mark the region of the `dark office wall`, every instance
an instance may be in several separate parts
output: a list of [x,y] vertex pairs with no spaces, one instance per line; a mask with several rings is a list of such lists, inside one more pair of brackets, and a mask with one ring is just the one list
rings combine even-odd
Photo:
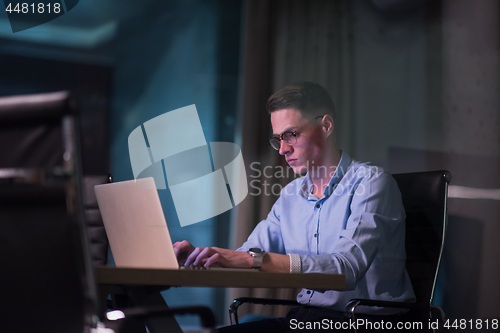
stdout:
[[[423,1],[410,8],[402,9],[376,7],[377,1],[351,1],[353,40],[353,115],[354,119],[351,152],[355,158],[372,162],[397,173],[428,170],[449,169],[453,176],[451,186],[463,186],[475,189],[500,190],[498,174],[500,167],[500,10],[498,1],[447,0],[443,1]],[[448,237],[446,243],[443,271],[436,300],[452,318],[492,318],[500,316],[500,289],[497,285],[500,275],[498,261],[500,250],[496,237],[499,233],[500,210],[498,200],[492,199],[457,198],[453,188],[450,192]]]
[[77,100],[80,119],[83,174],[107,174],[109,170],[109,152],[107,122],[111,96],[111,88],[112,72],[111,68],[106,66],[48,59],[18,55],[0,54],[0,96],[41,93],[65,90],[71,91]]
[[[433,99],[433,82],[440,82],[440,14],[439,1],[425,3],[405,9],[379,8],[370,1],[353,1],[351,5],[352,13],[353,59],[352,116],[354,120],[353,132],[351,136],[353,142],[349,142],[352,154],[360,160],[370,161],[379,166],[387,167],[387,148],[394,145],[424,149],[428,146],[427,136],[438,134],[442,129],[427,124],[440,123],[441,115],[440,102]],[[438,68],[433,68],[436,56]],[[429,145],[435,146],[436,140]]]

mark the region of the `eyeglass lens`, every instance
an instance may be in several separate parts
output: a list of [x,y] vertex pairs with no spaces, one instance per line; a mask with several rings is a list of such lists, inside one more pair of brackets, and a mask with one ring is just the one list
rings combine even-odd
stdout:
[[[297,141],[296,136],[293,132],[286,132],[281,136],[281,140],[285,141],[286,143],[290,145],[294,145]],[[269,140],[270,145],[275,149],[278,150],[280,149],[280,139],[279,139],[275,137]]]
[[[281,138],[275,137],[269,139],[269,143],[275,150],[279,150],[281,145],[279,141],[284,140],[287,144],[292,145],[296,144],[297,140],[296,132],[285,132],[279,137]],[[315,118],[315,120],[324,117],[324,115],[320,115]]]

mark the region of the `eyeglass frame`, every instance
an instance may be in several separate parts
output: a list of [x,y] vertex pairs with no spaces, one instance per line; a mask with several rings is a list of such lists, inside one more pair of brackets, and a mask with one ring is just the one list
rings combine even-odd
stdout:
[[[301,132],[302,129],[309,125],[314,121],[319,118],[323,118],[326,114],[322,115],[320,115],[314,118],[314,120],[309,122],[297,130],[293,131],[289,131],[285,132],[280,135],[274,136],[268,139],[268,142],[271,147],[276,150],[279,151],[279,150],[281,146],[281,141],[284,141],[283,136],[287,134],[291,134],[295,139],[295,143],[291,144],[285,141],[288,145],[292,146],[296,144],[297,142],[297,134]],[[276,148],[271,144],[271,140],[275,140],[276,139],[278,140],[279,144],[278,148]]]

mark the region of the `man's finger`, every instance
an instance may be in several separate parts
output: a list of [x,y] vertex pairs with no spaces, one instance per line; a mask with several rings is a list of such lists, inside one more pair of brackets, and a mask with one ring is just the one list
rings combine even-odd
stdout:
[[185,261],[185,266],[189,266],[193,265],[193,263],[197,258],[200,253],[204,248],[198,248],[200,247],[196,248],[195,248],[187,258],[186,263]]
[[219,253],[216,253],[214,254],[208,258],[204,265],[204,267],[219,266],[221,264],[217,265],[219,260]]
[[194,246],[189,242],[185,240],[184,240],[180,242],[176,242],[173,247],[174,247],[174,253],[175,253],[177,257],[182,254],[184,254],[188,255],[194,250]]
[[199,253],[196,259],[193,263],[194,266],[201,266],[202,262],[201,263],[202,259],[208,258],[210,255],[210,248],[208,247],[206,247]]
[[188,252],[188,249],[184,246],[182,246],[182,242],[176,242],[173,247],[174,248],[174,252],[177,257],[181,254],[185,252]]

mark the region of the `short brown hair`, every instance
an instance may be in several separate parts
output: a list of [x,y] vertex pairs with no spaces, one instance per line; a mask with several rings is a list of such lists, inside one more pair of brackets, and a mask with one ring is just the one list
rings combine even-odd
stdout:
[[284,109],[295,109],[306,115],[317,116],[323,114],[330,114],[334,120],[335,118],[335,109],[334,104],[326,89],[319,84],[307,81],[299,81],[291,84],[273,94],[268,100],[266,106],[268,113]]

